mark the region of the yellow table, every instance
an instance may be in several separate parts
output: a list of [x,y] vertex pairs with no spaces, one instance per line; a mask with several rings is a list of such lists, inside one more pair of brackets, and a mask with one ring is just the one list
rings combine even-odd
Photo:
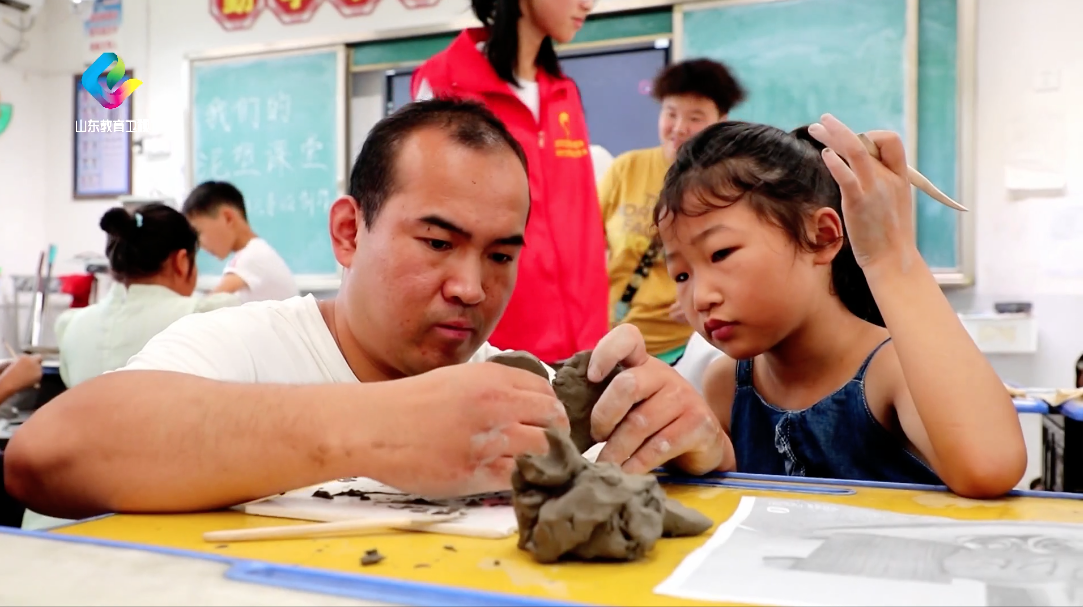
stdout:
[[[513,596],[478,598],[477,603],[508,604],[508,598],[518,598],[518,604],[536,604],[557,602],[634,605],[698,605],[702,603],[653,594],[652,589],[667,577],[688,554],[706,541],[714,529],[698,537],[660,540],[648,557],[639,562],[618,564],[588,563],[536,564],[528,553],[516,549],[516,539],[492,540],[462,538],[423,533],[401,533],[360,537],[207,544],[201,538],[206,531],[301,522],[245,515],[234,511],[187,515],[115,515],[56,529],[56,534],[120,541],[216,555],[232,559],[310,568],[338,575],[347,573],[357,584],[372,583],[404,587],[389,600],[409,601],[419,584],[436,585],[437,594],[412,600],[429,603],[451,601],[438,595],[443,588],[461,597],[475,591]],[[849,495],[824,495],[702,486],[666,485],[669,495],[723,523],[732,514],[742,495],[796,498],[887,510],[899,513],[930,515],[969,520],[1038,520],[1056,522],[1083,522],[1083,501],[1063,498],[1011,497],[995,501],[971,501],[944,492],[858,487]],[[376,547],[387,559],[373,566],[362,567],[358,561],[365,551]]]

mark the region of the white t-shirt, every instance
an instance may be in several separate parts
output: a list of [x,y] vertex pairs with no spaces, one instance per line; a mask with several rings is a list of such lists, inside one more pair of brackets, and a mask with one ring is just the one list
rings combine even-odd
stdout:
[[285,262],[267,242],[260,238],[253,238],[239,251],[234,256],[224,271],[225,274],[236,274],[248,285],[236,293],[243,302],[270,300],[284,300],[298,295],[299,291],[291,271]]
[[715,360],[726,355],[722,351],[716,348],[696,331],[691,337],[679,361],[674,365],[674,369],[684,378],[702,395],[704,374],[708,366]]
[[134,284],[126,288],[123,284],[115,283],[99,302],[87,307],[65,311],[56,320],[55,331],[60,352],[60,374],[66,386],[71,387],[109,371],[122,367],[156,335],[182,317],[240,304],[239,298],[234,294],[215,294],[204,297],[185,297],[164,286]]
[[[124,370],[157,370],[187,373],[219,381],[250,383],[319,384],[358,382],[328,328],[313,295],[280,301],[263,301],[182,318],[152,339],[141,352],[131,358]],[[485,343],[467,362],[481,362],[503,351]]]
[[[214,380],[243,383],[319,384],[334,383],[359,383],[342,354],[324,320],[314,296],[310,295],[280,301],[262,301],[182,318],[157,335],[120,370],[154,370],[186,373]],[[504,351],[485,342],[469,359],[468,363],[483,362]],[[601,442],[583,454],[590,461],[595,461],[606,443]],[[550,381],[555,377],[555,371],[546,365]]]

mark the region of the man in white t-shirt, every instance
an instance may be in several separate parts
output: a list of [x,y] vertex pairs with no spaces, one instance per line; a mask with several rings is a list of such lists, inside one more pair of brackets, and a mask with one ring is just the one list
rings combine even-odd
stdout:
[[199,185],[190,193],[181,210],[199,233],[201,247],[219,259],[233,255],[218,286],[214,289],[214,293],[235,293],[243,301],[284,300],[298,295],[299,291],[289,267],[267,241],[258,237],[249,224],[243,194],[229,182],[209,181]]
[[[529,213],[529,188],[523,152],[504,126],[479,104],[436,99],[408,106],[380,122],[371,132],[353,168],[347,195],[334,202],[328,220],[333,253],[345,270],[337,297],[322,302],[309,297],[263,302],[183,318],[156,337],[122,369],[71,388],[35,413],[13,438],[5,454],[7,489],[38,513],[73,518],[104,512],[178,512],[214,509],[341,477],[367,476],[403,490],[436,497],[508,489],[515,455],[546,451],[545,426],[567,427],[567,418],[548,381],[529,372],[484,361],[496,351],[485,343],[511,296]],[[605,445],[598,457],[640,474],[668,462],[699,475],[731,462],[732,447],[704,400],[670,366],[648,355],[639,332],[624,326],[603,337],[592,354],[590,378],[601,379],[619,362],[629,367],[614,380],[593,411],[592,432]]]

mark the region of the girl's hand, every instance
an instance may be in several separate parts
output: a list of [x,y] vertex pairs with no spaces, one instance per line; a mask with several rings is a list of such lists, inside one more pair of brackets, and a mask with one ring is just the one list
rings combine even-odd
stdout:
[[844,221],[857,262],[866,272],[875,266],[886,264],[903,270],[919,256],[915,241],[911,191],[903,143],[897,134],[885,131],[874,131],[866,134],[880,150],[881,160],[873,158],[858,137],[844,123],[826,113],[819,123],[809,126],[809,133],[825,145],[823,159],[841,190]]

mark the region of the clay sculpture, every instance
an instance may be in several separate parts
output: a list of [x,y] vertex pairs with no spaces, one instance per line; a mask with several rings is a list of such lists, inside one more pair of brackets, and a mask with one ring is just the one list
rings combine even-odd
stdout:
[[700,513],[667,499],[655,476],[627,474],[614,464],[595,464],[585,459],[567,434],[550,427],[546,432],[550,449],[547,455],[526,454],[516,458],[517,467],[512,476],[513,504],[519,531],[518,548],[530,552],[539,563],[553,563],[564,557],[592,560],[633,561],[645,555],[661,537],[698,535],[711,527],[712,521]]
[[[586,350],[578,353],[569,359],[556,371],[552,384],[555,394],[565,407],[570,424],[572,440],[581,453],[585,452],[597,443],[591,435],[591,414],[595,405],[612,380],[625,368],[619,364],[601,382],[595,383],[587,380],[587,371],[592,351]],[[548,378],[544,365],[533,355],[522,351],[515,351],[496,355],[487,360],[533,372],[543,377]]]
[[544,364],[537,358],[533,355],[524,351],[512,351],[498,354],[488,359],[488,362],[493,362],[525,370],[536,374],[548,380],[549,376]]
[[586,350],[578,353],[566,361],[556,373],[552,383],[553,388],[558,398],[565,406],[570,424],[571,440],[582,454],[596,444],[591,434],[591,415],[595,405],[605,390],[617,375],[625,369],[619,363],[602,381],[595,383],[587,380],[587,371],[592,351]]

